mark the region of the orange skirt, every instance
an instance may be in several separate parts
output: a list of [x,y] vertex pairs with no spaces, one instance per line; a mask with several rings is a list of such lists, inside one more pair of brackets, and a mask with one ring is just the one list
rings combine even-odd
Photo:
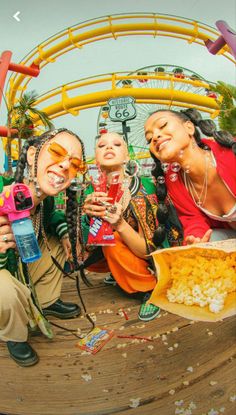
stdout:
[[156,277],[148,269],[148,263],[147,261],[136,256],[121,239],[117,232],[114,233],[116,244],[115,246],[102,246],[104,256],[104,260],[99,261],[95,264],[89,267],[88,270],[95,272],[108,272],[110,271],[120,287],[128,293],[145,292],[153,290],[157,282]]

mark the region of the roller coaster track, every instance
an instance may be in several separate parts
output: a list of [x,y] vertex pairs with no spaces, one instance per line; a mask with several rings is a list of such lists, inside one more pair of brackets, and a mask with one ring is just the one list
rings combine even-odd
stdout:
[[[209,39],[214,42],[220,34],[214,29],[201,23],[180,17],[150,13],[132,13],[134,14],[115,15],[102,17],[84,22],[64,30],[44,41],[29,53],[20,63],[29,66],[33,64],[38,65],[41,71],[47,65],[56,61],[60,56],[71,51],[76,48],[79,50],[88,44],[94,42],[113,38],[115,40],[125,36],[151,36],[155,38],[161,36],[177,38],[187,41],[189,44],[196,43],[205,47],[205,42]],[[17,98],[17,94],[21,95],[26,89],[31,79],[29,76],[18,74],[12,74],[9,80],[8,100],[10,104],[14,103]],[[235,62],[227,45],[221,49],[219,53],[233,62]],[[97,101],[101,100],[101,97],[97,96]],[[136,99],[142,98],[138,96],[138,90]]]
[[[197,90],[200,88],[209,88],[208,84],[201,80],[192,80],[188,78],[182,79],[176,78],[173,74],[157,75],[124,75],[124,73],[114,73],[112,74],[107,74],[86,78],[55,88],[40,96],[35,105],[39,106],[52,119],[70,113],[76,116],[80,110],[87,109],[93,107],[100,107],[106,104],[108,99],[112,97],[125,96],[132,95],[135,99],[136,103],[150,103],[161,104],[171,106],[194,107],[201,111],[213,114],[218,110],[218,105],[215,100],[204,95],[198,95]],[[122,81],[130,80],[131,82],[135,80],[143,80],[144,78],[147,82],[143,88],[122,86]],[[169,88],[154,88],[148,87],[148,80],[164,81],[168,81]],[[186,92],[180,89],[186,84],[192,86],[192,90],[197,92]],[[57,102],[47,106],[42,106],[46,102],[53,99]],[[102,90],[95,92],[91,91],[95,85]],[[68,93],[73,93],[73,96],[69,97]]]

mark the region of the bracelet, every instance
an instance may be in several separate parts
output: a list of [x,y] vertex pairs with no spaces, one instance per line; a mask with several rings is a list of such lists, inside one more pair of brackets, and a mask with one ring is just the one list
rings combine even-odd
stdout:
[[124,219],[124,223],[125,221],[125,220],[123,216],[122,215],[116,223],[114,227],[117,232],[121,232],[117,229],[122,223]]

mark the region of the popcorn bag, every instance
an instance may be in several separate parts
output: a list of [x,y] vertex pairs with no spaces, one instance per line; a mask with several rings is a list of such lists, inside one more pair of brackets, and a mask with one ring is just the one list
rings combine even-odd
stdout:
[[215,322],[236,314],[236,239],[204,243],[188,246],[177,247],[164,249],[153,252],[152,254],[158,275],[158,283],[155,288],[149,301],[154,304],[167,311],[192,320]]

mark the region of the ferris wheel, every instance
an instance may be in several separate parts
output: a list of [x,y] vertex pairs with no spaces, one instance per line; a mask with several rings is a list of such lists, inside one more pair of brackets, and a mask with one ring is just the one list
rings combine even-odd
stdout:
[[[134,72],[128,74],[129,79],[122,80],[117,83],[116,87],[125,88],[130,88],[130,96],[132,96],[132,88],[158,89],[162,90],[171,89],[176,91],[189,92],[198,95],[207,96],[215,100],[218,96],[206,87],[208,84],[206,80],[195,72],[185,68],[173,65],[166,65],[162,64],[157,66],[149,66],[141,68]],[[192,103],[186,102],[168,102],[157,100],[156,104],[145,102],[135,104],[136,112],[136,117],[126,122],[126,136],[131,156],[144,159],[148,149],[144,135],[144,124],[149,115],[156,110],[170,108],[174,110],[179,110],[180,108],[193,107]],[[116,122],[111,120],[109,114],[109,106],[105,105],[100,109],[98,117],[97,129],[99,134],[107,132],[115,132],[124,134],[124,129],[121,122]],[[197,108],[202,114],[203,118],[209,118],[209,114],[201,110],[201,108]]]

